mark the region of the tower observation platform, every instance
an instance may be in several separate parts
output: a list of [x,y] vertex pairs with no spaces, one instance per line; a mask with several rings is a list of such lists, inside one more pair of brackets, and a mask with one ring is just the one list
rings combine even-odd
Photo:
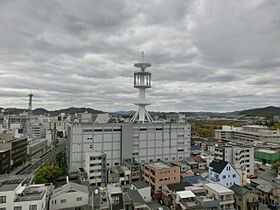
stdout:
[[130,123],[138,122],[139,123],[143,123],[147,122],[151,123],[153,120],[149,113],[148,112],[145,107],[151,104],[150,102],[146,101],[145,96],[145,91],[147,88],[151,88],[151,73],[147,71],[146,72],[146,68],[152,67],[150,63],[145,63],[144,60],[144,52],[142,52],[142,61],[143,62],[134,64],[134,67],[140,68],[140,71],[136,72],[134,72],[134,88],[138,88],[139,90],[139,100],[135,103],[134,104],[139,106],[138,110],[135,114],[130,121]]

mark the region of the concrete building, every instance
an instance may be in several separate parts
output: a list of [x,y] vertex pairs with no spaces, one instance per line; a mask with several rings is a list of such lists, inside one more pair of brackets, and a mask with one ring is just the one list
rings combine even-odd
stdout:
[[221,160],[215,160],[217,159],[213,160],[209,166],[208,177],[207,181],[214,183],[218,183],[228,188],[235,184],[236,184],[240,185],[240,176],[238,173],[231,164],[225,161]]
[[11,169],[11,159],[10,159],[11,157],[10,152],[12,152],[8,149],[3,149],[5,150],[0,150],[0,174],[6,174],[10,173]]
[[54,190],[50,201],[50,210],[54,210],[73,209],[87,210],[89,205],[89,191],[87,186],[81,185],[74,183],[70,182],[70,183],[64,185]]
[[122,186],[125,186],[130,184],[131,182],[131,172],[129,168],[125,166],[121,165],[123,166],[112,167],[108,169],[108,183],[117,183]]
[[47,151],[48,145],[48,140],[45,138],[39,138],[41,139],[35,138],[30,138],[32,139],[28,139],[28,143],[27,154],[29,158],[30,158],[37,155],[38,157],[42,155]]
[[188,124],[173,123],[169,124],[160,123],[142,124],[118,124],[114,123],[104,124],[74,123],[68,128],[69,133],[68,135],[69,139],[67,148],[68,158],[68,163],[70,172],[75,172],[84,165],[85,157],[86,152],[94,151],[94,150],[103,152],[106,154],[108,167],[118,166],[122,164],[124,160],[133,157],[138,163],[145,163],[159,160],[170,161],[184,160],[190,156],[190,125]]
[[236,140],[241,142],[256,143],[271,142],[278,143],[280,140],[280,131],[278,130],[269,130],[269,128],[265,126],[253,125],[246,125],[248,126],[238,127],[226,126],[222,126],[222,129],[219,129],[215,130],[215,138],[219,140]]
[[14,210],[47,210],[48,208],[48,197],[49,199],[50,192],[53,188],[53,186],[51,185],[46,185],[42,184],[38,185],[23,186],[20,184],[5,184],[0,187],[0,209],[7,210],[13,209]]
[[101,186],[101,184],[105,184],[107,181],[107,171],[106,156],[104,153],[98,152],[94,151],[96,152],[87,152],[85,156],[85,163],[84,167],[85,171],[88,175],[88,180],[90,185],[95,184],[93,185]]
[[229,162],[235,169],[239,169],[246,170],[248,176],[254,175],[254,149],[253,147],[233,146],[219,146],[215,148],[215,159],[223,160]]
[[144,181],[148,182],[152,188],[152,192],[155,194],[161,192],[163,186],[167,184],[177,183],[180,182],[180,168],[181,167],[172,165],[172,164],[161,161],[157,161],[157,162],[148,163],[144,164]]
[[131,185],[131,189],[134,190],[138,191],[138,192],[145,201],[146,202],[150,202],[152,200],[151,193],[151,187],[147,182],[141,181],[136,181],[138,182],[133,182]]
[[270,150],[260,149],[262,150],[257,150],[255,153],[255,157],[256,161],[263,162],[261,163],[268,164],[272,164],[276,162],[280,161],[280,152]]
[[224,209],[233,210],[234,208],[234,192],[231,190],[219,184],[215,183],[208,183],[204,185],[204,187],[210,198],[213,198],[219,202],[218,209]]
[[124,160],[124,165],[126,166],[130,169],[131,173],[131,182],[135,182],[143,180],[142,179],[142,165],[133,158],[128,159]]
[[12,151],[10,153],[11,167],[14,168],[21,165],[26,161],[27,157],[27,138],[12,138],[14,139],[10,139],[0,140],[0,150],[8,150]]
[[234,198],[235,202],[234,205],[235,209],[240,210],[258,210],[259,208],[259,203],[257,194],[256,194],[249,190],[240,186],[235,184],[229,188],[234,191]]

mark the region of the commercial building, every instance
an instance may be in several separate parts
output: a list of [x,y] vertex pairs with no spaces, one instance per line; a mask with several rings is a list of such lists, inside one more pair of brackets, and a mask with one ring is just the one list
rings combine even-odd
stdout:
[[[151,103],[146,100],[145,94],[145,90],[151,87],[151,73],[145,70],[152,64],[143,62],[134,64],[135,67],[140,68],[140,71],[134,73],[134,88],[139,89],[139,100],[134,104],[139,106],[138,110],[130,120],[129,123],[103,123],[103,120],[99,123],[95,121],[90,113],[83,113],[79,121],[75,121],[69,125],[68,134],[69,141],[68,147],[68,163],[70,172],[76,172],[82,167],[85,160],[85,153],[92,150],[104,152],[106,154],[108,167],[112,167],[122,165],[126,159],[132,158],[136,161],[142,164],[159,160],[170,161],[182,161],[189,157],[191,152],[190,143],[190,136],[191,132],[190,125],[186,123],[155,123],[145,107]],[[141,55],[144,57],[144,53]]]
[[233,146],[219,146],[215,148],[215,154],[214,152],[215,159],[223,160],[228,162],[236,168],[234,169],[239,169],[246,170],[248,176],[254,175],[254,149],[253,147]]
[[225,161],[214,159],[209,166],[208,177],[207,181],[214,183],[218,183],[228,188],[235,184],[241,185],[240,184],[240,176],[238,173],[231,164]]
[[20,184],[5,184],[0,187],[0,209],[7,210],[11,209],[16,210],[44,210],[48,209],[48,200],[53,187],[52,185],[43,185],[45,184],[35,185],[23,186]]
[[222,126],[222,129],[219,129],[215,130],[215,138],[219,140],[235,140],[243,142],[254,143],[272,142],[277,143],[280,141],[280,131],[278,130],[269,130],[269,128],[265,126],[253,125],[246,125],[248,126],[238,127],[226,126]]
[[267,164],[265,163],[269,164],[272,164],[276,162],[280,161],[280,152],[270,150],[260,149],[262,150],[257,150],[255,153],[255,157],[256,161],[263,162],[261,163]]
[[85,162],[84,169],[88,176],[88,180],[90,185],[95,184],[93,185],[101,186],[102,182],[104,185],[107,181],[107,171],[106,156],[104,153],[98,152],[87,152],[85,156]]
[[229,188],[234,191],[235,195],[234,193],[235,202],[234,205],[235,209],[244,210],[258,210],[259,208],[259,203],[257,194],[256,194],[249,190],[240,186],[235,184]]
[[107,166],[110,167],[121,165],[123,161],[132,157],[138,162],[143,164],[144,163],[156,161],[158,160],[171,161],[183,160],[190,157],[190,125],[188,124],[173,123],[169,124],[159,123],[131,124],[121,124],[113,123],[103,124],[81,123],[72,123],[68,129],[69,133],[68,135],[69,139],[67,148],[68,158],[68,163],[70,172],[77,172],[79,168],[83,167],[85,159],[86,152],[95,151],[100,151],[105,153],[107,158]]
[[156,194],[157,193],[161,192],[162,188],[162,186],[169,184],[176,183],[180,182],[180,168],[181,167],[172,165],[172,164],[161,161],[157,161],[157,162],[148,163],[144,164],[144,181],[148,182],[152,188],[152,192]]
[[10,173],[11,167],[11,159],[10,159],[11,157],[10,152],[12,152],[8,149],[4,149],[6,150],[0,150],[0,174],[6,174]]
[[21,165],[26,161],[27,157],[27,138],[16,138],[12,139],[0,140],[0,150],[8,150],[12,151],[10,153],[11,167],[14,168]]
[[233,210],[234,208],[234,192],[231,190],[227,188],[222,185],[215,183],[208,183],[204,185],[204,186],[210,198],[213,198],[218,201],[219,205],[218,204],[218,209],[224,209]]

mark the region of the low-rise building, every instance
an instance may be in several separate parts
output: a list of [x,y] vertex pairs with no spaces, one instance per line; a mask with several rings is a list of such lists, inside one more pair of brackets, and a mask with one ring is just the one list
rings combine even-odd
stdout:
[[106,154],[99,152],[94,151],[92,152],[87,152],[85,155],[85,162],[84,169],[87,174],[88,178],[88,181],[90,185],[94,184],[95,185],[100,186],[103,184],[104,186],[107,181],[107,171]]
[[134,158],[132,158],[124,160],[124,165],[128,167],[130,169],[131,173],[131,182],[136,182],[142,180],[142,167],[141,163],[137,162]]
[[235,201],[234,205],[235,209],[242,210],[252,209],[253,210],[258,210],[259,208],[259,204],[258,197],[256,194],[249,190],[245,188],[235,184],[236,185],[231,186],[230,189],[233,190],[235,194],[234,195]]
[[180,167],[178,166],[173,166],[172,164],[161,161],[156,161],[158,162],[153,162],[144,164],[144,180],[150,184],[152,188],[152,192],[155,194],[160,193],[163,185],[175,183],[180,182]]
[[87,186],[81,185],[74,183],[70,182],[54,190],[50,201],[50,210],[74,209],[87,210],[89,203],[89,191]]
[[235,184],[241,185],[240,184],[240,176],[238,173],[231,164],[225,161],[214,159],[209,166],[208,177],[207,181],[214,183],[218,183],[226,187],[230,187]]
[[213,198],[219,202],[219,209],[234,209],[234,192],[220,184],[212,183],[208,183],[204,185],[204,186],[210,198]]
[[256,161],[262,162],[264,164],[272,164],[276,162],[280,161],[280,152],[270,150],[260,149],[262,150],[257,150],[255,153],[255,157]]
[[0,187],[0,209],[6,210],[10,209],[19,210],[47,210],[48,208],[48,201],[50,193],[54,186],[50,185],[46,185],[42,184],[38,185],[23,186],[20,184],[5,184]]
[[138,191],[138,192],[146,202],[148,202],[152,200],[151,193],[151,187],[147,182],[141,181],[136,181],[138,182],[133,182],[131,185],[131,189]]

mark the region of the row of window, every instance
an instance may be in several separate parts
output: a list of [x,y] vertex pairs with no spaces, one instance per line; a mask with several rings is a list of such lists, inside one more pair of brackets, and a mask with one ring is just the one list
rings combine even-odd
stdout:
[[[37,210],[37,205],[29,205],[29,210]],[[22,206],[16,206],[15,205],[14,210],[22,210]],[[0,208],[0,210],[9,210],[4,207],[1,207],[3,208]]]
[[[65,203],[68,201],[66,199],[62,199],[61,198],[60,203]],[[76,201],[82,201],[82,197],[78,197],[77,196]],[[52,200],[52,204],[56,204],[56,200]]]

